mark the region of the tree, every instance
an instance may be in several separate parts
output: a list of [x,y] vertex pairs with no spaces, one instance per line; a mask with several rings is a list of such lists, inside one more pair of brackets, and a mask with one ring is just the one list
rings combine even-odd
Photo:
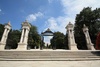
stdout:
[[55,48],[59,49],[63,49],[65,46],[64,45],[64,41],[65,35],[63,33],[59,32],[55,32],[53,38],[50,40],[52,48],[55,49]]
[[83,28],[83,25],[84,23],[87,27],[88,25],[90,37],[93,43],[95,44],[96,42],[96,36],[99,30],[100,24],[100,8],[95,8],[97,9],[93,10],[89,7],[87,7],[85,8],[78,14],[77,15],[75,21],[75,29],[74,27],[75,33],[76,43],[78,44],[78,48],[81,49],[87,49],[86,45],[85,36],[84,36],[82,28]]
[[1,40],[4,30],[4,25],[2,24],[0,24],[0,40]]
[[32,48],[36,48],[34,47],[39,48],[40,44],[41,41],[40,36],[37,31],[37,27],[32,25],[31,24],[31,28],[29,34],[28,45],[29,49]]
[[66,33],[64,40],[64,47],[65,49],[69,49],[68,44],[68,33]]
[[8,35],[6,47],[4,48],[9,49],[16,49],[18,47],[18,43],[20,40],[21,32],[18,30],[11,30]]

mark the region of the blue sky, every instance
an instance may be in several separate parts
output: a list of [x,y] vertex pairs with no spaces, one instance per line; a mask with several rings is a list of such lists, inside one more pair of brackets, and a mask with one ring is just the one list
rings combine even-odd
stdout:
[[[66,33],[66,29],[65,28],[69,21],[73,23],[74,25],[75,19],[76,14],[77,14],[85,7],[92,7],[92,9],[98,8],[100,7],[100,3],[99,0],[0,0],[0,23],[4,24],[8,22],[9,21],[11,22],[12,28],[13,29],[21,29],[21,23],[26,20],[27,20],[32,24],[36,26],[37,26],[39,34],[40,33],[42,33],[40,32],[47,30],[45,29],[50,28],[53,32],[58,31],[59,31],[65,34]],[[48,37],[46,40],[49,41],[47,40],[51,38],[52,37]]]

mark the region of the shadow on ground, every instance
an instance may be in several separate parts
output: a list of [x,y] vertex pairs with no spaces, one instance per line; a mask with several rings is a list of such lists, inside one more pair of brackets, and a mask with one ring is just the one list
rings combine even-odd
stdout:
[[91,51],[91,53],[97,56],[100,56],[100,51]]

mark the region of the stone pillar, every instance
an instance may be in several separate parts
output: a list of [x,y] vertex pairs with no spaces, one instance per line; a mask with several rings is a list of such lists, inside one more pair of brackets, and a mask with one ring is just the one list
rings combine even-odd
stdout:
[[27,46],[28,42],[27,44],[28,38],[28,34],[30,30],[31,25],[26,21],[22,23],[22,32],[20,42],[19,41],[17,50],[27,50]]
[[0,50],[4,50],[5,48],[6,43],[9,31],[11,30],[11,25],[9,21],[5,26],[4,28],[5,28],[3,35],[0,42]]
[[72,23],[70,21],[69,23],[66,27],[68,34],[68,46],[70,50],[78,50],[77,47],[76,42],[75,44],[74,34],[73,27],[74,27]]
[[28,33],[29,33],[28,29],[26,29],[24,39],[24,43],[27,43],[28,37]]
[[2,36],[1,40],[2,44],[4,41],[7,30],[6,27],[5,29]]
[[83,31],[85,35],[87,46],[88,50],[95,50],[95,49],[92,42],[91,41],[88,30],[88,28],[84,23],[83,30]]
[[9,28],[6,33],[4,42],[6,43],[8,36],[9,31],[10,32]]
[[21,33],[20,43],[24,42],[23,41],[24,33],[24,29],[22,29],[22,35]]

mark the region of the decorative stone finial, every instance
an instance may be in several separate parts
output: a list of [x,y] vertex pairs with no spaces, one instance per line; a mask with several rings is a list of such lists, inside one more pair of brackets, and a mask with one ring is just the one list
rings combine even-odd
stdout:
[[69,28],[73,28],[73,25],[70,21],[66,27],[66,29]]
[[22,26],[26,26],[31,27],[31,26],[27,20],[25,20],[22,24]]
[[86,27],[85,23],[84,25],[83,23],[83,27]]
[[83,24],[83,28],[89,28],[84,24]]
[[10,26],[11,26],[10,21],[6,24]]
[[10,26],[11,28],[10,20],[9,22],[4,25],[6,26]]

